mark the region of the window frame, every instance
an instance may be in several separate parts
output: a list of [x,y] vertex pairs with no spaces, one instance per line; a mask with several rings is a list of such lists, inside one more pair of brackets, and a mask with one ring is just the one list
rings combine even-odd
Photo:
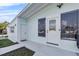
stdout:
[[[46,37],[46,18],[39,18],[38,21],[38,36],[41,37]],[[41,26],[42,25],[44,26]]]

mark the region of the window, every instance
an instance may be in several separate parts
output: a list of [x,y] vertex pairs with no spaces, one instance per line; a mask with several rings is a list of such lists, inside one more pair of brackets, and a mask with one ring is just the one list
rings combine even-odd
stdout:
[[13,33],[14,33],[14,26],[10,27],[10,32]]
[[38,36],[45,37],[45,34],[46,30],[45,32],[46,27],[45,29],[46,24],[45,26],[45,20],[47,19],[44,18],[42,18],[38,20]]
[[56,20],[49,20],[49,30],[56,30]]
[[78,22],[77,24],[78,20],[78,10],[74,10],[76,11],[72,11],[65,13],[61,14],[61,37],[62,39],[71,40],[75,40],[75,34],[78,29]]

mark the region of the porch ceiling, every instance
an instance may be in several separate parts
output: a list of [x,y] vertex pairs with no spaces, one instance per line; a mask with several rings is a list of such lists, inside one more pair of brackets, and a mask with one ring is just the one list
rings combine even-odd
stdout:
[[39,11],[40,10],[47,5],[49,4],[47,3],[34,3],[32,4],[23,12],[18,16],[22,18],[27,18],[33,15]]

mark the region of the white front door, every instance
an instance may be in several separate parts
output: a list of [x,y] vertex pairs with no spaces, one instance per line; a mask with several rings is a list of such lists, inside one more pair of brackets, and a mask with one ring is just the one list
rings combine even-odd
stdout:
[[21,24],[21,41],[23,41],[27,40],[27,36],[26,29],[26,25],[25,24]]
[[55,45],[59,45],[60,35],[60,30],[59,32],[60,28],[60,21],[58,17],[54,17],[52,18],[48,18],[47,21],[47,43],[50,44]]

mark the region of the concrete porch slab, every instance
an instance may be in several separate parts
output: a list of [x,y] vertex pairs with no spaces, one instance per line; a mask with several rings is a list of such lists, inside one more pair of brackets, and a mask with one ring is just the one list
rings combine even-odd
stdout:
[[55,47],[53,47],[46,45],[38,43],[31,41],[25,41],[23,42],[19,42],[19,44],[13,45],[8,47],[2,48],[0,48],[0,55],[11,51],[22,47],[25,47],[36,52],[35,53],[33,56],[75,56],[79,55],[74,52],[69,51]]
[[53,47],[42,44],[30,41],[24,41],[26,42],[21,42],[21,44],[24,44],[26,48],[28,48],[36,52],[34,55],[35,56],[76,56],[76,53],[74,52],[69,51],[55,47]]

